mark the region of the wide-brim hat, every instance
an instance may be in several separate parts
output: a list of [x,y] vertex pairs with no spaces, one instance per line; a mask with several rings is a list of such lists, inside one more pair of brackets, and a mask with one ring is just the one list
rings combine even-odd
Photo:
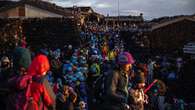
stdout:
[[135,62],[135,61],[132,55],[128,52],[123,52],[118,55],[118,59],[116,60],[118,60],[118,64],[122,65],[125,64],[134,64]]

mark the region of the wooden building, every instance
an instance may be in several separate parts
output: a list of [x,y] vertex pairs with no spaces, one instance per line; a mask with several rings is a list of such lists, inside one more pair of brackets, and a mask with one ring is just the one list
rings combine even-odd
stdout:
[[110,27],[121,26],[132,26],[134,24],[140,24],[144,22],[143,16],[141,13],[140,16],[129,16],[131,15],[127,16],[109,16],[105,17],[105,24]]
[[75,21],[74,17],[71,11],[64,8],[51,3],[39,0],[22,0],[17,2],[9,1],[0,1],[0,43],[1,41],[0,47],[4,47],[2,49],[6,48],[5,47],[4,45],[9,45],[6,47],[14,47],[17,43],[18,42],[25,37],[27,41],[28,45],[33,46],[40,47],[44,44],[53,47],[59,45],[62,47],[66,44],[74,44],[78,46],[79,44],[79,34],[76,22]]
[[183,46],[189,42],[194,42],[195,40],[195,19],[191,16],[181,16],[177,17],[173,17],[159,20],[160,21],[151,23],[151,31],[149,34],[150,44],[150,48],[160,50],[172,52],[175,51],[182,50]]
[[51,3],[39,0],[22,0],[17,2],[15,1],[0,1],[0,18],[36,18],[53,17],[57,18],[56,17],[60,18],[64,17],[71,18],[73,17],[72,12],[61,7]]
[[66,9],[70,10],[74,16],[76,18],[77,18],[79,24],[82,25],[86,24],[88,22],[96,22],[98,23],[103,22],[104,18],[104,16],[96,12],[90,7],[80,7],[74,6],[72,7],[67,7]]

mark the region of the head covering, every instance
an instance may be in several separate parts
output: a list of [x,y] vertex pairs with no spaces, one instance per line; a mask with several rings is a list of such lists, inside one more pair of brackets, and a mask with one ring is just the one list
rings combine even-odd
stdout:
[[43,73],[48,71],[50,68],[49,62],[47,56],[41,54],[37,56],[33,59],[33,60],[29,68],[28,73],[28,74],[35,75],[40,74],[38,75],[43,75]]
[[7,56],[3,56],[1,59],[1,62],[4,62],[9,63],[10,61],[8,57]]
[[13,65],[15,70],[20,69],[18,68],[22,67],[26,69],[28,68],[31,63],[31,55],[29,50],[25,48],[19,47],[18,47],[14,50],[13,57]]
[[137,75],[135,78],[135,83],[145,83],[145,80],[144,76],[140,75]]
[[72,49],[72,45],[68,45],[68,49]]
[[135,62],[133,57],[132,56],[129,52],[121,52],[123,53],[119,54],[118,59],[118,64],[122,65],[125,64],[133,64]]

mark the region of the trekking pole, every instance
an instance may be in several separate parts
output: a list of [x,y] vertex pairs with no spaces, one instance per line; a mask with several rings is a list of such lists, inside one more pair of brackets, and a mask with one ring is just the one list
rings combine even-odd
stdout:
[[158,80],[156,78],[144,91],[144,93],[147,93],[151,88]]

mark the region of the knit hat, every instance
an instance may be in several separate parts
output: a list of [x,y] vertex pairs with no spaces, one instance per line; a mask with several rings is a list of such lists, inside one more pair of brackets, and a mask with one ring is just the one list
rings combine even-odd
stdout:
[[25,48],[19,47],[18,47],[14,50],[13,57],[13,65],[15,70],[20,69],[18,68],[22,67],[26,69],[28,68],[31,63],[31,55],[29,50]]
[[145,83],[145,79],[144,76],[140,75],[139,75],[135,77],[135,83]]
[[135,62],[133,57],[132,56],[129,52],[121,52],[123,53],[119,54],[118,59],[118,64],[122,65],[123,64],[133,64]]

